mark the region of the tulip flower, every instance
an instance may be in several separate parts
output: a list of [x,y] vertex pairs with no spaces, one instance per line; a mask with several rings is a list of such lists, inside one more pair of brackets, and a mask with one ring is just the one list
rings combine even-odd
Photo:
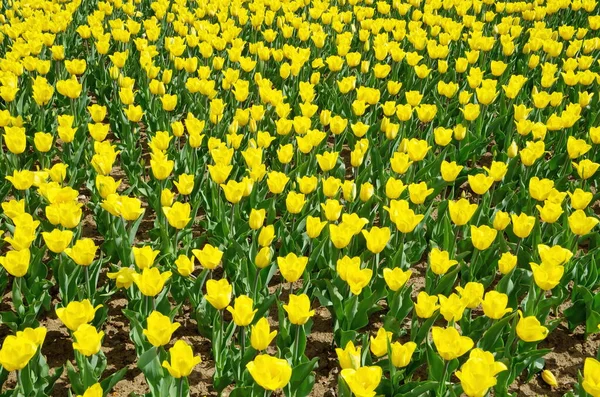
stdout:
[[189,376],[195,366],[201,362],[201,356],[194,356],[191,346],[182,340],[178,340],[173,347],[169,349],[170,361],[163,361],[162,366],[167,369],[171,376],[177,379]]
[[324,211],[325,217],[328,221],[333,222],[338,220],[344,207],[338,200],[332,199],[327,199],[325,203],[321,203],[321,207]]
[[548,223],[555,223],[560,217],[564,212],[561,205],[553,203],[547,200],[543,207],[539,205],[536,205],[536,209],[540,212],[540,217],[543,222]]
[[277,257],[277,263],[279,268],[282,275],[286,281],[291,283],[297,281],[301,277],[305,270],[308,262],[308,257],[301,256],[300,258],[293,253],[289,253],[286,257]]
[[83,395],[77,395],[77,397],[102,397],[103,395],[103,390],[100,383],[96,383],[86,389]]
[[253,306],[254,302],[251,298],[245,295],[240,295],[235,299],[234,306],[227,306],[227,310],[232,314],[234,323],[239,327],[243,327],[247,326],[251,323],[254,318],[254,316],[258,310],[256,309],[253,310]]
[[255,265],[260,269],[262,269],[270,265],[271,263],[272,255],[272,251],[270,247],[262,247],[256,255],[254,261]]
[[458,261],[449,259],[450,254],[446,251],[442,251],[435,247],[430,253],[430,267],[433,273],[437,275],[442,275],[448,272],[450,268],[458,264]]
[[144,296],[154,297],[161,292],[166,282],[171,276],[173,272],[168,271],[161,273],[158,268],[144,268],[141,274],[133,274],[132,276],[133,280],[140,291]]
[[270,245],[272,245],[271,244],[275,238],[275,234],[274,225],[267,225],[262,228],[259,234],[258,238],[258,242],[261,247],[266,247]]
[[353,369],[357,369],[361,367],[361,347],[356,347],[352,341],[348,341],[344,349],[338,348],[335,349],[338,360],[342,369],[350,368]]
[[466,302],[457,295],[453,293],[447,297],[443,295],[439,295],[440,312],[446,321],[451,322],[451,321],[458,322],[462,317],[464,311],[466,307]]
[[353,236],[352,232],[348,226],[343,223],[339,225],[331,224],[329,225],[330,237],[331,241],[336,248],[341,249],[345,248],[350,242]]
[[143,329],[143,333],[151,344],[156,347],[167,345],[170,341],[173,333],[175,331],[180,327],[180,323],[176,322],[172,323],[170,317],[162,315],[159,311],[153,311],[147,319],[147,329]]
[[486,293],[484,298],[482,302],[482,307],[485,315],[490,318],[496,320],[502,318],[506,314],[512,312],[512,308],[507,308],[508,302],[508,297],[506,294],[500,293],[496,291],[491,291]]
[[237,182],[233,180],[229,180],[226,184],[222,184],[220,185],[224,192],[226,198],[228,202],[232,204],[236,204],[240,202],[244,195],[246,187],[245,183],[241,182]]
[[125,220],[130,221],[134,221],[138,219],[144,212],[144,210],[141,206],[141,201],[135,197],[133,198],[122,196],[120,199],[120,214]]
[[468,178],[469,185],[475,194],[482,195],[487,192],[494,182],[494,178],[490,176],[486,176],[485,174],[479,174],[475,175],[469,175]]
[[373,274],[373,270],[369,269],[361,269],[359,264],[358,266],[351,266],[346,270],[345,280],[348,284],[351,292],[355,295],[360,295],[363,288],[367,286],[370,282]]
[[463,301],[467,308],[473,309],[479,306],[482,301],[484,292],[484,288],[483,284],[476,282],[469,282],[463,287],[457,286],[456,289],[459,293],[462,301]]
[[571,200],[571,205],[573,209],[578,210],[584,210],[588,206],[594,196],[591,192],[587,192],[577,187],[573,193],[567,192]]
[[260,229],[263,225],[266,214],[266,210],[264,209],[252,209],[249,216],[249,225],[252,230],[256,230]]
[[75,263],[81,266],[89,266],[93,262],[96,252],[98,248],[95,244],[93,240],[88,238],[83,239],[79,240],[70,248],[66,248],[64,251]]
[[530,264],[533,274],[536,285],[541,289],[545,291],[549,291],[558,285],[563,275],[565,270],[563,266],[544,262],[538,265],[538,264],[531,262]]
[[197,249],[193,249],[192,252],[197,259],[204,268],[211,270],[215,269],[221,262],[223,253],[219,248],[215,247],[210,244],[206,244],[201,250]]
[[[443,180],[447,182],[451,182],[455,181],[461,171],[465,167],[458,165],[455,161],[449,162],[445,161],[442,161],[440,172]],[[460,202],[462,200],[462,199],[458,201]],[[474,205],[477,207],[475,203]]]
[[600,167],[600,163],[595,163],[588,159],[584,159],[578,163],[572,162],[573,166],[577,171],[580,178],[585,180],[593,176]]
[[479,250],[484,250],[490,247],[496,238],[497,234],[497,230],[485,225],[478,227],[471,225],[471,235],[472,243],[475,248]]
[[284,388],[290,381],[292,373],[292,369],[287,360],[278,358],[262,354],[264,355],[259,355],[252,361],[247,364],[246,367],[250,373],[255,382],[264,389],[269,391],[273,391]]
[[505,364],[494,360],[494,356],[490,352],[486,352],[478,348],[471,350],[469,358],[462,366],[460,370],[456,372],[456,376],[460,379],[463,390],[466,395],[470,397],[477,397],[487,394],[488,389],[496,385],[497,381],[495,376],[500,372],[508,370]]
[[494,217],[493,224],[494,229],[501,231],[505,229],[508,225],[509,224],[511,219],[508,213],[501,211],[496,212],[496,213]]
[[432,329],[432,335],[434,343],[441,357],[445,360],[450,361],[463,355],[473,347],[474,343],[469,337],[461,336],[457,330],[453,327],[450,327],[445,329],[440,327],[434,326]]
[[142,247],[133,247],[132,250],[136,266],[141,270],[152,267],[156,258],[160,252],[159,250],[153,250],[151,246],[144,246]]
[[412,232],[415,228],[423,219],[425,215],[419,214],[415,214],[413,210],[409,208],[408,202],[404,200],[392,200],[390,203],[390,207],[384,206],[384,208],[389,214],[392,221],[396,226],[399,231],[406,234]]
[[176,202],[170,207],[163,207],[162,209],[168,221],[169,225],[179,230],[185,228],[191,219],[190,215],[191,207],[189,203]]
[[417,184],[413,183],[408,186],[410,201],[414,204],[423,204],[428,196],[432,194],[434,190],[433,188],[429,188],[425,182],[421,182]]
[[531,232],[535,224],[535,218],[526,214],[522,213],[519,215],[511,214],[511,218],[513,225],[513,231],[516,236],[520,238],[527,238]]
[[268,175],[267,180],[267,184],[270,192],[274,194],[278,194],[282,193],[286,185],[289,180],[289,177],[283,173],[276,171],[271,171]]
[[571,214],[568,219],[570,229],[575,235],[582,236],[590,233],[593,228],[600,222],[597,218],[593,217],[587,217],[583,210],[577,210]]
[[582,385],[585,391],[590,394],[594,397],[600,396],[600,362],[593,358],[587,357],[584,364],[584,369],[583,380]]
[[55,229],[51,232],[43,232],[42,235],[45,243],[49,250],[55,253],[59,254],[63,252],[71,242],[74,233],[69,230],[63,230]]
[[187,195],[191,194],[194,187],[194,175],[182,174],[179,177],[178,181],[175,181],[174,183],[178,190],[179,194],[186,195]]
[[350,368],[344,369],[340,372],[342,377],[354,395],[359,396],[375,396],[375,391],[382,379],[383,371],[380,366],[368,366],[366,367],[361,367],[357,369]]
[[361,234],[362,230],[369,222],[366,218],[359,217],[356,213],[346,214],[342,214],[342,221],[340,225],[344,225],[344,227],[347,227],[354,237],[355,236]]
[[277,335],[277,331],[270,331],[269,321],[266,318],[262,317],[256,324],[251,327],[251,344],[254,349],[258,351],[261,351],[266,349]]
[[477,204],[470,204],[468,200],[462,198],[457,201],[452,200],[448,202],[448,208],[452,222],[458,226],[462,226],[467,224],[477,210],[478,206]]
[[507,274],[514,269],[517,264],[517,260],[518,260],[517,256],[514,255],[509,252],[504,252],[506,253],[503,253],[498,263],[499,270],[501,274]]
[[224,279],[218,280],[211,279],[206,282],[206,286],[207,292],[204,296],[209,303],[218,310],[221,310],[228,306],[231,300],[232,291],[232,287],[227,280],[223,278]]
[[288,313],[288,318],[292,324],[299,325],[304,325],[315,313],[315,311],[310,309],[311,303],[309,298],[306,294],[299,295],[289,295],[289,302],[287,305],[283,305],[284,310]]
[[184,277],[189,277],[192,272],[193,274],[194,268],[194,263],[195,257],[188,257],[184,255],[179,255],[177,259],[176,259],[174,263],[177,267],[177,270],[180,275]]
[[375,226],[369,231],[363,230],[362,233],[365,238],[367,245],[368,250],[375,254],[381,253],[389,241],[391,234],[390,229],[387,227],[380,228]]
[[388,342],[391,343],[392,336],[392,332],[388,332],[382,327],[378,329],[376,337],[370,337],[370,349],[373,354],[378,357],[381,357],[387,354],[388,350],[387,348]]
[[309,238],[318,238],[321,233],[323,229],[327,224],[327,221],[321,221],[321,219],[317,217],[308,216],[306,219],[306,232]]
[[30,339],[23,336],[7,335],[2,344],[2,348],[0,350],[0,365],[7,371],[21,370],[26,366],[37,351],[38,346],[31,341]]
[[90,323],[94,318],[97,310],[103,306],[99,305],[94,308],[88,298],[80,302],[78,301],[73,301],[63,308],[57,308],[56,311],[57,316],[63,323],[66,327],[72,331],[76,331],[80,325]]
[[391,344],[391,360],[393,365],[398,368],[404,368],[409,364],[413,354],[417,346],[414,342],[411,341],[404,344],[402,344],[399,342],[395,342]]
[[26,275],[28,271],[30,264],[30,250],[26,248],[19,251],[8,251],[4,256],[0,256],[0,265],[11,275],[15,277],[22,277]]
[[133,283],[133,279],[132,275],[135,274],[135,270],[128,268],[121,268],[116,272],[106,274],[109,279],[115,279],[116,281],[117,288],[124,288],[128,289]]
[[546,263],[554,265],[563,265],[571,259],[573,255],[571,251],[558,245],[551,247],[542,244],[538,244],[537,248],[542,261],[542,263]]
[[439,309],[438,300],[438,296],[429,296],[425,291],[421,291],[417,296],[417,301],[414,305],[417,316],[421,318],[429,318],[433,315],[435,311]]
[[98,332],[95,327],[89,324],[81,324],[73,334],[76,341],[73,344],[73,348],[78,351],[85,356],[91,356],[98,353],[100,351],[102,339],[104,335],[103,331]]
[[393,269],[385,268],[383,270],[383,276],[387,286],[393,291],[397,291],[404,286],[412,274],[411,270],[404,271],[398,267]]
[[545,339],[549,332],[547,328],[541,325],[537,318],[534,316],[523,317],[523,313],[519,310],[518,312],[520,320],[517,324],[516,331],[519,338],[526,342],[537,342]]

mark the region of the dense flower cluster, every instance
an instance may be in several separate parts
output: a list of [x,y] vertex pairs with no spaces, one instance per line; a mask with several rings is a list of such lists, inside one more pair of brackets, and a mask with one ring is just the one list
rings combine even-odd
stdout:
[[[102,349],[108,310],[115,295],[126,299],[127,329],[151,396],[188,395],[191,374],[204,359],[214,365],[212,388],[238,396],[265,395],[281,389],[286,396],[308,396],[313,389],[319,359],[306,354],[313,324],[325,309],[331,315],[332,355],[339,360],[339,396],[504,395],[521,374],[540,375],[551,388],[561,383],[543,364],[548,350],[537,347],[563,320],[572,328],[583,325],[586,335],[600,331],[598,201],[600,150],[599,90],[600,84],[600,15],[596,0],[544,0],[507,2],[492,0],[207,0],[134,0],[80,1],[16,0],[0,4],[0,173],[4,178],[0,185],[0,288],[11,295],[11,310],[0,313],[1,324],[11,329],[0,350],[2,372],[18,371],[15,395],[48,395],[65,367],[72,395],[90,397],[106,395],[128,370],[120,367],[106,377],[107,359]],[[75,360],[52,372],[42,353],[46,332],[44,321],[53,311],[70,334]],[[600,363],[589,356],[577,384],[568,386],[576,396],[600,396]],[[185,311],[211,346],[206,358],[177,332]]]

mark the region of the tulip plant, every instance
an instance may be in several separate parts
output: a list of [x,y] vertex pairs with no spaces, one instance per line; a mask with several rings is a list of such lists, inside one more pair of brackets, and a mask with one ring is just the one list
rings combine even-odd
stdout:
[[[519,387],[536,376],[556,391],[572,397],[600,396],[599,352],[584,351],[576,382],[565,382],[546,357],[554,348],[547,335],[568,330],[593,339],[600,331],[600,177],[600,7],[595,0],[544,0],[507,2],[495,0],[253,0],[249,1],[123,0],[82,1],[17,0],[0,3],[0,291],[4,297],[0,319],[0,395],[24,397],[54,395],[58,384],[71,396],[129,395],[125,367],[116,368],[107,352],[126,339],[132,347],[149,397],[199,395],[198,379],[212,379],[202,388],[221,395],[302,397],[319,394],[318,377],[335,362],[339,370],[331,386],[339,396],[503,396],[520,394]],[[55,315],[69,347],[64,364],[49,359],[47,330]],[[125,324],[111,327],[117,309]],[[325,335],[327,342],[315,344],[317,331]]]

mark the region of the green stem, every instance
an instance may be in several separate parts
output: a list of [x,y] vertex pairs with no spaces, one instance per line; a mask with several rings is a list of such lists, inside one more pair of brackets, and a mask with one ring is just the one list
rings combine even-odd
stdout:
[[234,212],[235,206],[233,203],[231,208],[230,225],[230,232],[229,230],[230,237],[233,237],[234,235]]
[[406,237],[405,233],[398,232],[401,234],[400,241],[398,248],[400,249],[399,264],[398,264],[400,268],[404,269],[403,265],[404,255],[405,235]]
[[185,378],[183,377],[182,376],[179,380],[178,389],[178,395],[179,397],[183,397],[184,395],[184,382]]
[[299,359],[298,355],[299,353],[298,348],[300,336],[300,329],[302,326],[297,324],[296,329],[294,346],[293,361],[295,365]]
[[445,393],[446,381],[446,376],[449,364],[450,361],[446,360],[442,374],[442,378],[441,378],[439,387],[437,395],[439,397],[443,397],[444,393]]
[[253,292],[255,297],[259,296],[258,295],[258,284],[259,276],[261,269],[259,268],[257,268],[256,271],[254,283],[254,287]]
[[89,266],[85,266],[84,269],[86,284],[87,293],[88,297],[93,304],[93,299],[91,290],[89,274]]

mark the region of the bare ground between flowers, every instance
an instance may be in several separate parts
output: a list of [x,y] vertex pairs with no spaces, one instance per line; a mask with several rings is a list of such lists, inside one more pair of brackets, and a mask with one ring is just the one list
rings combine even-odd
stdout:
[[[546,357],[546,368],[554,373],[560,384],[558,388],[552,389],[542,381],[538,374],[528,384],[522,379],[518,379],[510,390],[520,396],[563,396],[577,380],[577,372],[582,370],[585,357],[595,356],[600,345],[600,337],[593,335],[586,340],[582,329],[577,329],[572,334],[564,324],[553,331],[540,347],[554,349]],[[109,316],[103,328],[106,334],[103,344],[103,348],[109,363],[105,376],[123,367],[129,368],[125,378],[119,382],[113,390],[111,396],[125,396],[149,392],[143,375],[136,366],[136,355],[134,346],[129,339],[128,321],[120,311],[127,303],[125,298],[117,296],[110,303]],[[316,380],[311,396],[337,396],[336,387],[339,370],[333,342],[333,322],[326,308],[317,308],[314,323],[308,342],[306,354],[310,358],[319,356],[319,367],[316,372]],[[177,319],[182,325],[173,337],[186,340],[193,345],[194,351],[202,356],[203,362],[197,366],[189,379],[192,396],[217,396],[212,386],[213,363],[210,352],[210,342],[197,333],[195,320],[190,317],[190,310],[187,306]],[[53,313],[48,313],[42,323],[48,330],[46,341],[42,347],[51,368],[59,367],[74,359],[71,341],[66,329]],[[65,372],[57,383],[52,396],[59,397],[68,396],[69,383]],[[373,332],[380,323],[381,313],[372,317],[370,328],[364,332]],[[0,325],[0,340],[11,332],[4,326]],[[15,379],[12,373],[3,390],[14,386]],[[1,302],[4,307],[10,306],[10,294],[6,294]],[[421,277],[416,277],[413,282],[416,288],[424,283]],[[276,313],[271,312],[272,326],[277,327]]]

